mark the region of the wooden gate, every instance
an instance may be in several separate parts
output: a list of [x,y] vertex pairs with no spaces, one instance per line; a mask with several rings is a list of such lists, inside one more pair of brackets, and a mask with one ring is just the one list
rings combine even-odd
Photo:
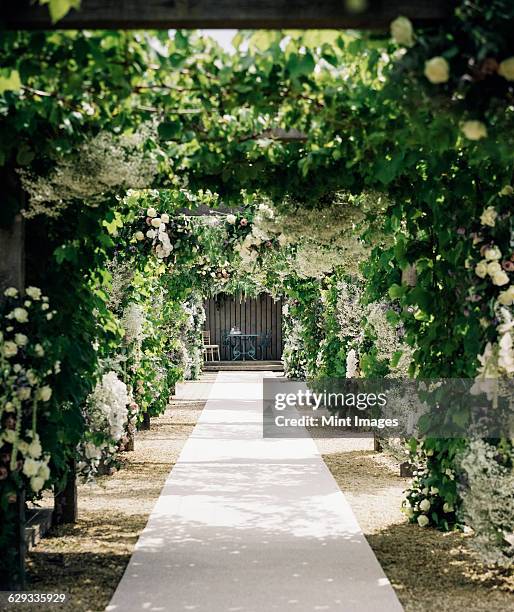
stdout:
[[262,351],[258,349],[256,359],[261,360],[280,360],[282,355],[282,300],[275,301],[267,294],[261,294],[256,298],[242,298],[225,294],[220,294],[215,297],[205,301],[204,305],[206,313],[205,329],[211,332],[211,343],[220,345],[220,360],[231,360],[230,348],[224,343],[225,333],[229,332],[231,328],[238,327],[243,333],[260,335],[257,344],[268,333],[269,343]]

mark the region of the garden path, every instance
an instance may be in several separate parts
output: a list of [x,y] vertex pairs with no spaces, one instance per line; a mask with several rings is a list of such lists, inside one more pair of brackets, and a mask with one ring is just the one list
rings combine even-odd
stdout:
[[290,611],[400,612],[402,607],[366,540],[351,509],[323,461],[312,438],[262,439],[262,378],[274,375],[269,372],[219,372],[214,380],[182,386],[182,393],[199,397],[208,392],[209,398],[197,424],[167,480],[125,572],[107,610],[119,612],[145,611],[246,612]]

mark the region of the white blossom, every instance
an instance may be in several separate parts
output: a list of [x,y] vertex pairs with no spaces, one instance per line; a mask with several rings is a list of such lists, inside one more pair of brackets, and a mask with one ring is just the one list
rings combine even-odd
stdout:
[[487,226],[494,227],[495,225],[498,214],[496,210],[493,206],[489,206],[483,211],[480,217],[480,221],[482,225]]
[[501,76],[510,81],[514,81],[514,57],[511,57],[504,60],[499,64],[498,73]]
[[390,25],[391,36],[396,43],[403,46],[410,47],[414,44],[413,31],[413,27],[411,22],[407,17],[399,16]]
[[467,139],[475,141],[482,139],[487,137],[488,133],[485,124],[479,121],[475,120],[468,120],[463,123],[461,128],[464,135]]
[[26,309],[20,307],[16,307],[13,311],[13,317],[20,323],[24,323],[28,321],[28,313]]
[[446,59],[440,56],[430,58],[425,64],[424,74],[429,81],[434,84],[439,84],[447,82],[449,80],[450,68]]

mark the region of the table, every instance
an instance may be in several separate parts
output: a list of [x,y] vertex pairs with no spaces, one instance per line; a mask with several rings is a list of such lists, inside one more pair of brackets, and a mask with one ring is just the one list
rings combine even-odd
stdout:
[[251,360],[256,360],[256,353],[257,351],[256,342],[259,337],[259,334],[229,333],[227,336],[228,343],[231,350],[232,360],[237,360],[241,359],[245,361],[248,356]]

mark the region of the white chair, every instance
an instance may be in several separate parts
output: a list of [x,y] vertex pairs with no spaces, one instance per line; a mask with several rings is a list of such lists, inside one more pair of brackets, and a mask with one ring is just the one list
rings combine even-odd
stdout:
[[202,331],[203,343],[203,351],[204,361],[220,361],[220,356],[219,345],[215,344],[211,344],[210,330],[205,330],[207,331]]

